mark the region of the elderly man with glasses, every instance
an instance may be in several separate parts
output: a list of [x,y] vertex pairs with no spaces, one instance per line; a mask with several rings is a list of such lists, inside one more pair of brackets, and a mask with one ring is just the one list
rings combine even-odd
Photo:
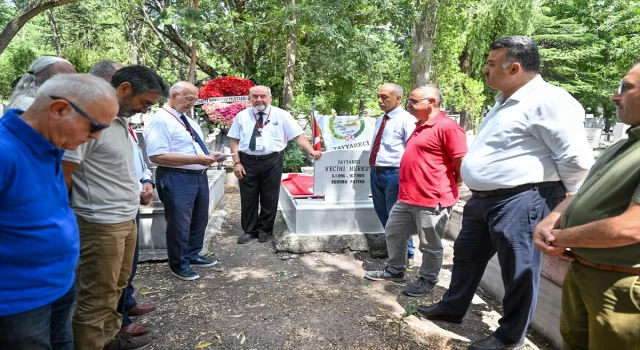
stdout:
[[424,253],[418,279],[405,287],[404,294],[416,297],[422,296],[434,290],[439,278],[438,276],[443,262],[443,247],[441,241],[453,206],[458,200],[458,187],[462,182],[460,168],[463,158],[467,151],[466,136],[463,129],[452,119],[447,117],[441,109],[441,96],[439,88],[433,84],[413,89],[407,100],[407,109],[418,121],[414,130],[407,141],[406,149],[400,163],[398,200],[391,210],[385,230],[386,240],[389,258],[383,269],[376,271],[366,271],[365,278],[372,280],[404,281],[406,268],[407,244],[411,234],[418,232],[419,242],[419,250]]
[[0,229],[0,341],[1,347],[19,350],[73,350],[71,314],[76,298],[75,271],[79,255],[78,227],[75,216],[70,208],[61,165],[63,150],[71,151],[86,141],[96,141],[112,122],[118,110],[117,98],[114,89],[101,79],[81,74],[60,74],[46,81],[39,89],[33,102],[27,110],[10,109],[0,121]]
[[99,140],[92,140],[73,151],[65,152],[63,159],[63,167],[68,188],[71,192],[71,206],[76,214],[80,233],[80,254],[77,283],[78,291],[77,307],[73,319],[73,331],[76,350],[118,349],[137,349],[147,346],[152,340],[146,335],[135,337],[120,333],[122,318],[117,309],[119,299],[130,277],[137,239],[136,218],[140,202],[139,180],[136,174],[132,145],[129,139],[128,120],[133,114],[145,112],[165,94],[167,89],[161,77],[148,68],[139,66],[121,68],[112,76],[111,85],[116,89],[119,106],[118,116],[110,127],[104,130]]
[[156,180],[158,195],[164,206],[167,227],[166,231],[169,265],[172,274],[179,279],[188,281],[199,278],[199,274],[190,268],[194,266],[201,267],[210,267],[218,264],[214,257],[204,257],[199,254],[202,249],[206,227],[208,223],[209,193],[207,171],[210,165],[220,159],[215,158],[219,153],[212,154],[204,144],[202,132],[198,124],[185,115],[194,105],[197,99],[198,89],[190,82],[178,82],[169,89],[170,97],[166,104],[153,115],[152,120],[145,131],[146,148],[150,160],[157,165]]

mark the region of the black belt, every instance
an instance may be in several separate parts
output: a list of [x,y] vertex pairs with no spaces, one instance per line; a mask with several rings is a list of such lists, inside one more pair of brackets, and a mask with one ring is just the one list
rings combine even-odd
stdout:
[[530,190],[534,188],[542,188],[551,187],[559,185],[563,185],[561,181],[547,181],[549,182],[534,183],[521,185],[511,188],[491,190],[489,191],[481,191],[471,190],[472,194],[480,198],[485,198],[489,197],[500,196],[519,193]]
[[174,168],[161,166],[158,166],[157,170],[161,170],[163,171],[179,173],[186,174],[194,174],[199,175],[206,174],[206,173],[208,169],[196,170],[178,168]]
[[240,155],[243,157],[253,160],[265,160],[277,157],[279,154],[280,156],[280,152],[274,152],[269,154],[263,155],[252,155],[242,152],[240,152]]
[[387,167],[376,166],[372,167],[377,171],[396,170],[400,169],[398,168],[400,167]]

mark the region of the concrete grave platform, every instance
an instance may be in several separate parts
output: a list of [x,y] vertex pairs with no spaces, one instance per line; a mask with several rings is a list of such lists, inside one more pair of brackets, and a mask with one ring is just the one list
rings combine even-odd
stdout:
[[[150,205],[141,207],[140,212],[139,251],[140,256],[139,261],[160,260],[167,260],[166,247],[166,223],[164,209],[163,205],[159,200],[154,200]],[[225,170],[210,170],[207,172],[208,180],[210,201],[209,208],[210,222],[212,219],[212,214],[214,210],[224,196],[224,188]],[[157,199],[157,192],[153,197]],[[207,244],[203,250],[204,255]],[[211,234],[207,232],[206,236]]]

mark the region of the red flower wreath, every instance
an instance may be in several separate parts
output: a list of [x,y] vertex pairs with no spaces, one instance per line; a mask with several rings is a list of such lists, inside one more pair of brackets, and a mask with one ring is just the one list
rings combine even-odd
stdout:
[[249,94],[249,89],[254,86],[253,82],[247,79],[230,76],[217,78],[208,82],[199,89],[198,96],[201,99],[205,99],[213,97],[240,96],[245,96]]

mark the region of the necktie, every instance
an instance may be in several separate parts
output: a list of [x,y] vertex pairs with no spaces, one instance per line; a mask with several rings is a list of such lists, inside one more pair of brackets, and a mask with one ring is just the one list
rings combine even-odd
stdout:
[[385,114],[382,121],[379,129],[377,134],[376,135],[373,146],[372,147],[370,155],[369,162],[370,167],[374,167],[376,162],[377,155],[381,144],[382,137],[387,121],[389,118],[389,116]]
[[187,119],[185,115],[184,114],[180,116],[180,118],[185,126],[192,136],[194,138],[201,148],[203,150],[204,154],[209,155],[210,153],[209,151],[200,137],[192,128]]
[[250,151],[255,151],[256,145],[256,137],[260,136],[261,134],[258,129],[263,127],[263,120],[264,112],[258,112],[258,119],[254,127],[252,135],[250,140],[249,147]]

